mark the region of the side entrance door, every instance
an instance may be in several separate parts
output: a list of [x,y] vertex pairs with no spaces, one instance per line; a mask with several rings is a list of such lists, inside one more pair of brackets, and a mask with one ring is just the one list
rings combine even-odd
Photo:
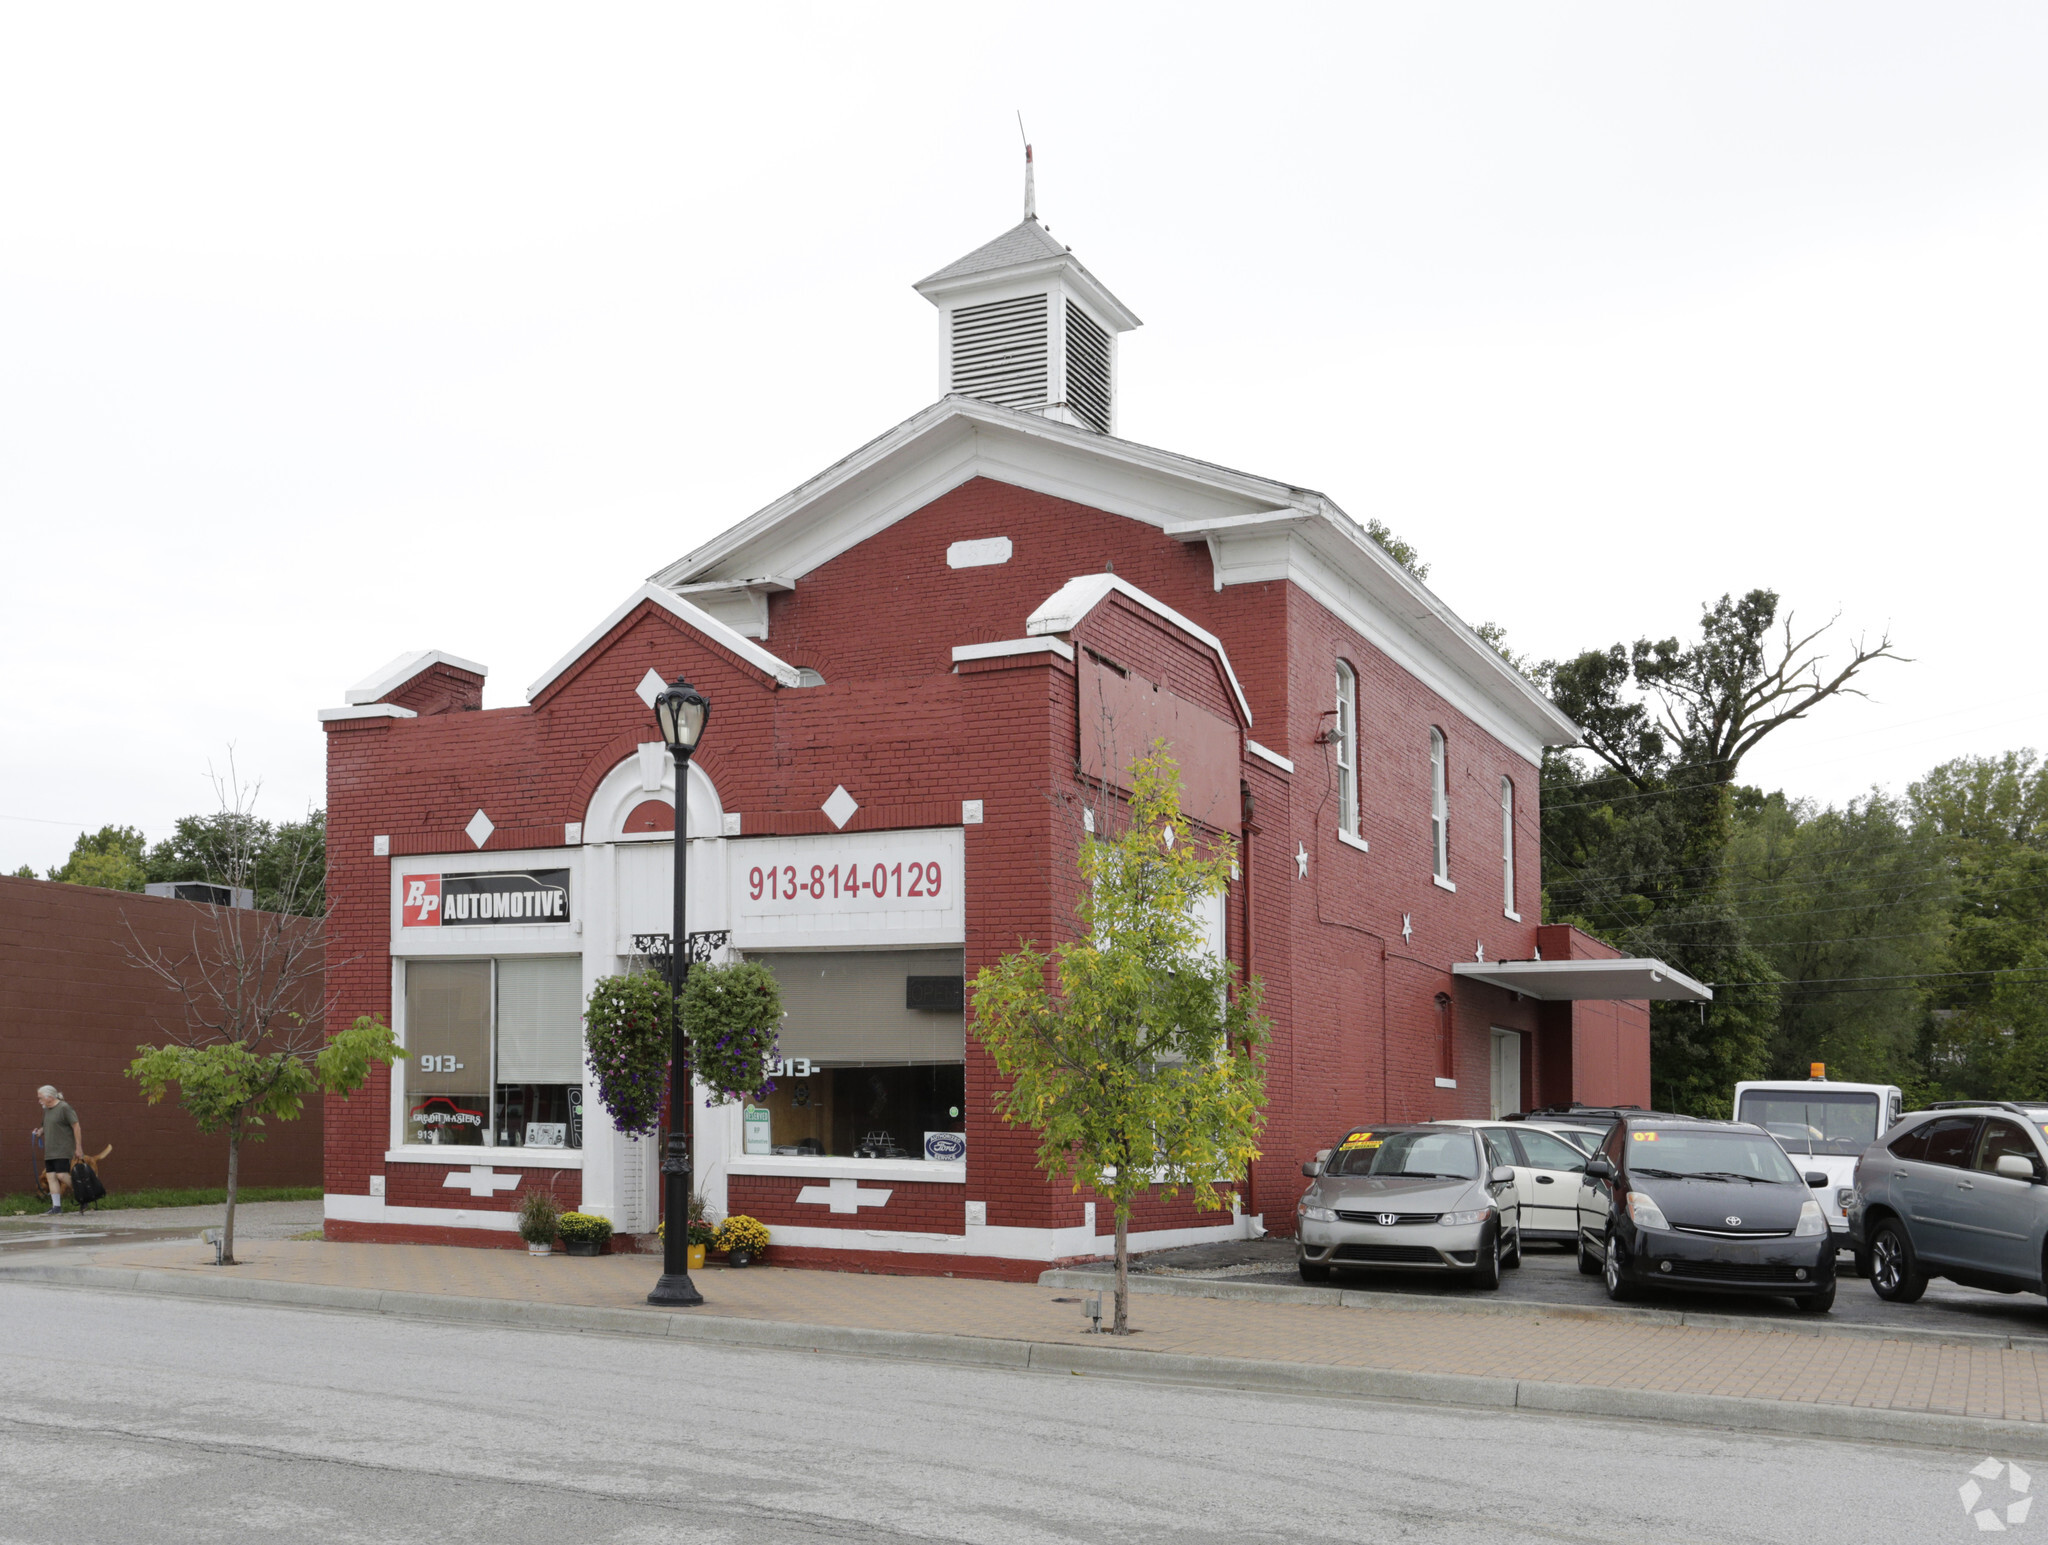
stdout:
[[1492,1035],[1490,1096],[1491,1102],[1491,1119],[1498,1120],[1507,1114],[1522,1111],[1521,1076],[1521,1035],[1517,1032],[1494,1029]]

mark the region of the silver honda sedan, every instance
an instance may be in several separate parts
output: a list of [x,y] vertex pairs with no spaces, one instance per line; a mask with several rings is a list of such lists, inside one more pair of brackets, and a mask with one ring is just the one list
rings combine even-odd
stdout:
[[1297,1262],[1303,1281],[1327,1282],[1334,1267],[1435,1271],[1465,1274],[1481,1289],[1498,1289],[1501,1269],[1520,1265],[1521,1237],[1512,1166],[1489,1153],[1482,1134],[1470,1128],[1430,1124],[1354,1129],[1323,1159],[1304,1164],[1303,1173],[1315,1178],[1297,1206]]

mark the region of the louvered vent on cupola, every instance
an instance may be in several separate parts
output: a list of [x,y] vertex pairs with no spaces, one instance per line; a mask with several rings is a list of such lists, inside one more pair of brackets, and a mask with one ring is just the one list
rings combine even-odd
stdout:
[[1112,391],[1111,336],[1070,300],[1066,305],[1066,353],[1067,399],[1070,409],[1088,426],[1103,434],[1110,433]]
[[1042,293],[958,307],[951,314],[950,391],[1014,407],[1032,407],[1047,403],[1050,353],[1048,295]]

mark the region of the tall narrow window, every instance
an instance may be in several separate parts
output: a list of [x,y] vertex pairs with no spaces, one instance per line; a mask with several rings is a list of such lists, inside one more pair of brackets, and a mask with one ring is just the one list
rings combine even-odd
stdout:
[[1434,874],[1437,880],[1448,883],[1448,827],[1447,756],[1445,740],[1440,730],[1432,727],[1430,734],[1432,802],[1431,824]]
[[1514,788],[1510,778],[1503,776],[1500,783],[1504,912],[1513,918],[1517,913],[1515,890],[1514,817]]
[[1340,831],[1356,837],[1359,827],[1359,810],[1357,772],[1357,686],[1355,672],[1346,662],[1339,661],[1336,668],[1336,720],[1335,737],[1339,803],[1338,819]]

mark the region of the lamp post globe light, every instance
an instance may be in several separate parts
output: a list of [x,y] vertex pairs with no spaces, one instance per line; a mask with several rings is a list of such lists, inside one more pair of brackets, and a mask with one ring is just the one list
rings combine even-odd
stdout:
[[688,766],[708,720],[710,704],[681,676],[655,697],[654,708],[661,737],[674,758],[676,770],[676,823],[673,872],[673,911],[668,964],[672,1003],[669,1129],[662,1164],[665,1224],[676,1225],[664,1230],[664,1270],[648,1300],[650,1304],[677,1307],[701,1306],[703,1299],[688,1275],[689,1214],[692,1180],[689,1134],[694,1105],[680,993],[691,964],[686,914],[688,815]]

